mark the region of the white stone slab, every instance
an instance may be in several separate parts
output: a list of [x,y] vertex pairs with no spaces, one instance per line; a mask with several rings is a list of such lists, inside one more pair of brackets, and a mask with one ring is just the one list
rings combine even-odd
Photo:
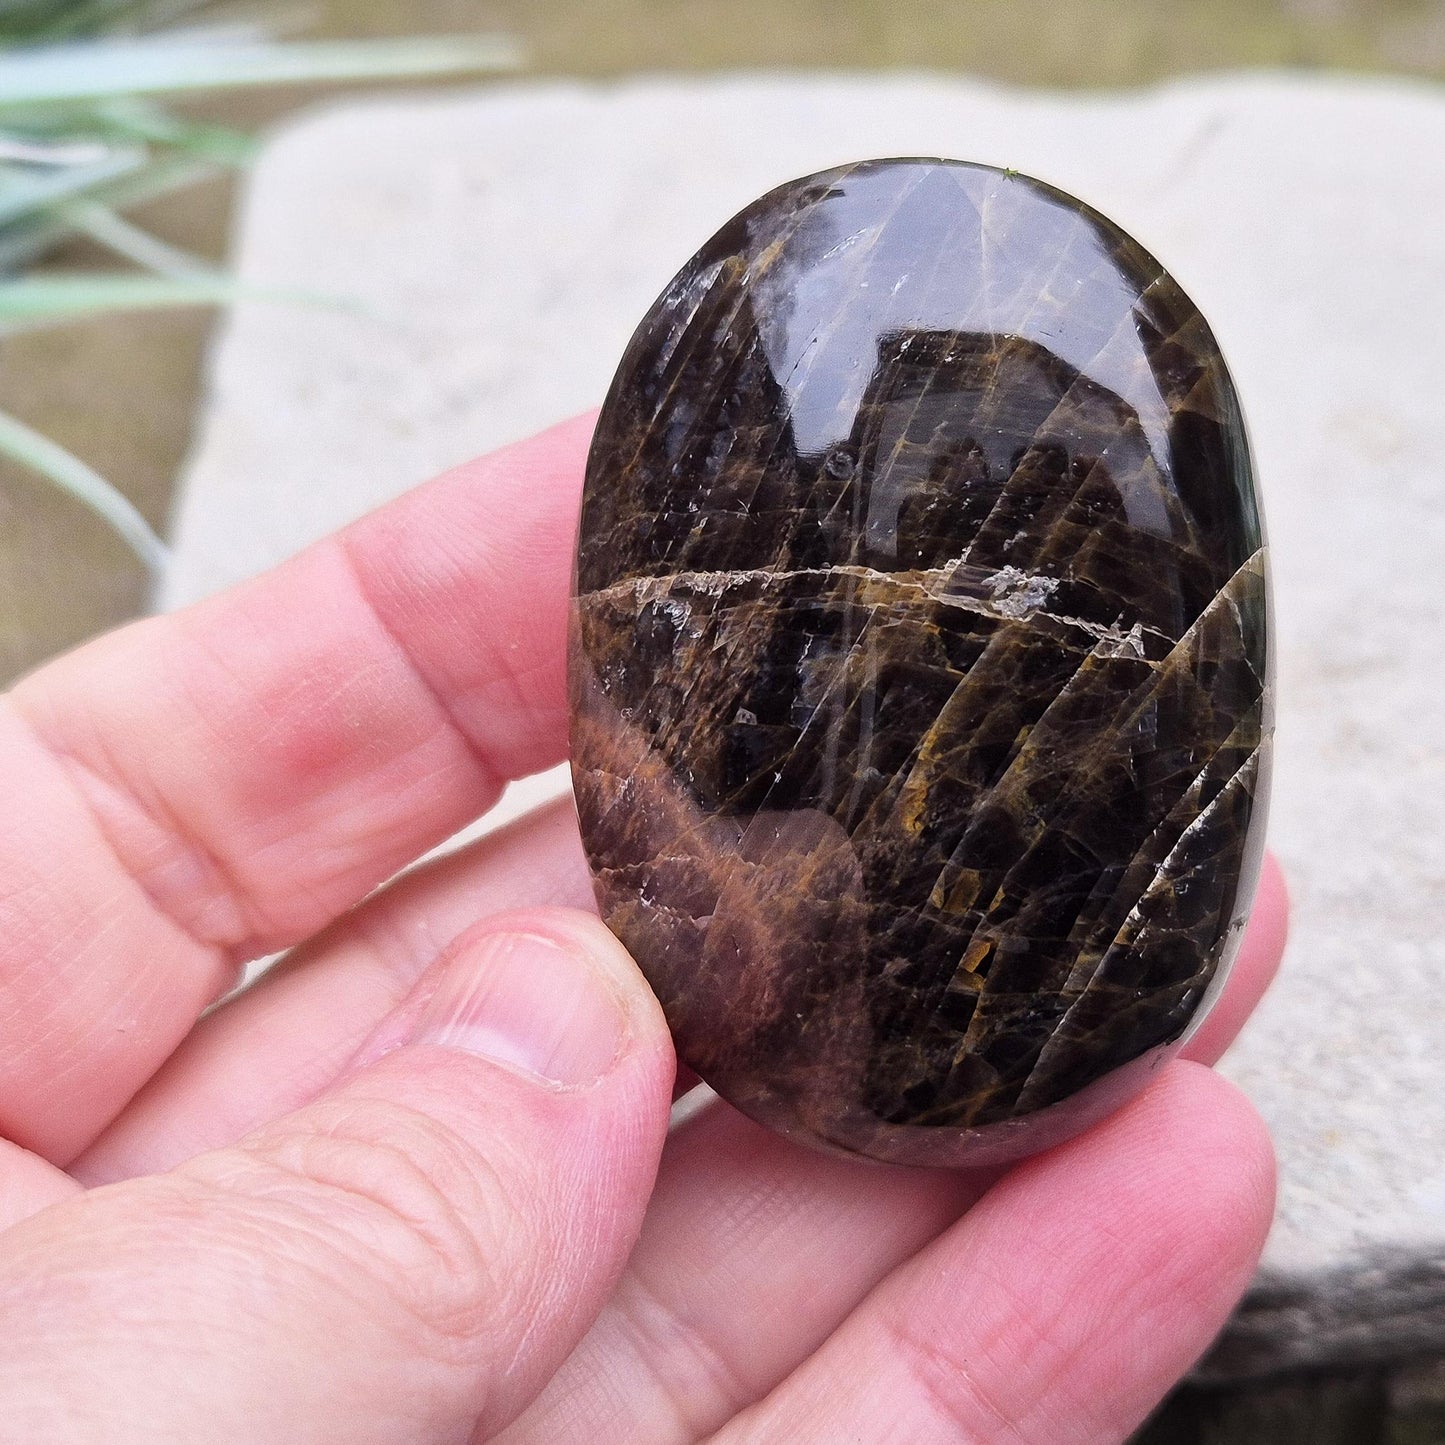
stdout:
[[[180,514],[170,600],[186,600],[253,572],[437,469],[597,403],[633,324],[677,266],[732,211],[782,179],[869,154],[945,154],[1015,166],[1088,198],[1159,254],[1210,317],[1234,368],[1253,426],[1275,556],[1282,656],[1279,767],[1271,836],[1291,876],[1298,913],[1285,974],[1225,1066],[1265,1111],[1283,1157],[1282,1201],[1261,1284],[1215,1360],[1222,1373],[1408,1348],[1445,1349],[1445,631],[1445,93],[1422,86],[1264,77],[1193,83],[1133,97],[1054,97],[947,79],[775,78],[497,89],[469,97],[353,105],[300,123],[271,144],[255,176],[238,246],[247,280],[361,297],[368,315],[249,304],[226,327]],[[528,784],[528,799],[556,787],[555,777]]]

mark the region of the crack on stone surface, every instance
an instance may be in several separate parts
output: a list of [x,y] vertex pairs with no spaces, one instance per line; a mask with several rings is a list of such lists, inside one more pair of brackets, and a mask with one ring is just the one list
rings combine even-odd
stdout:
[[[578,595],[580,604],[632,595],[639,604],[649,601],[678,602],[672,595],[675,590],[719,598],[730,588],[756,584],[768,587],[804,580],[853,579],[916,594],[934,602],[1007,623],[1025,623],[1038,616],[1082,632],[1093,639],[1116,644],[1120,654],[1144,658],[1142,639],[1147,636],[1172,645],[1176,638],[1137,622],[1126,629],[1047,611],[1047,601],[1060,586],[1061,580],[1008,567],[992,571],[971,569],[981,574],[972,582],[980,591],[951,591],[951,586],[969,586],[969,579],[960,579],[961,562],[915,572],[894,573],[859,564],[838,564],[808,568],[759,568],[685,572],[634,577]],[[851,604],[878,609],[888,603],[850,600]]]

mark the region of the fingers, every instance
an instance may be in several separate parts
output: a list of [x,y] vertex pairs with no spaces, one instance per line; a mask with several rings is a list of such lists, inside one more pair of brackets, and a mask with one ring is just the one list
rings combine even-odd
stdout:
[[73,1156],[149,1075],[233,975],[237,961],[296,942],[337,915],[397,869],[491,804],[505,780],[554,763],[565,750],[564,641],[573,529],[590,419],[583,419],[443,477],[257,580],[184,612],[128,627],[33,675],[0,704],[0,775],[6,786],[7,825],[0,852],[0,1132],[61,1161]]
[[[689,1440],[721,1425],[738,1406],[765,1394],[822,1341],[881,1278],[955,1219],[990,1181],[942,1172],[859,1168],[792,1147],[722,1107],[691,1121],[668,1142],[652,1211],[617,1296],[541,1398],[507,1436],[508,1442],[652,1442]],[[558,898],[584,897],[588,889],[570,808],[561,803],[536,813],[439,866],[419,871],[367,904],[293,966],[215,1013],[81,1165],[87,1178],[113,1178],[172,1163],[205,1147],[237,1138],[253,1121],[325,1086],[348,1051],[421,971],[424,956],[472,918],[533,887]],[[1283,939],[1284,896],[1276,866],[1266,868],[1246,940],[1218,1011],[1237,1027],[1273,973]]]
[[[94,1185],[171,1167],[196,1153],[233,1141],[261,1122],[307,1102],[331,1082],[371,1027],[401,999],[433,957],[476,918],[507,907],[552,904],[590,908],[592,895],[570,800],[558,800],[439,862],[414,870],[297,952],[254,987],[206,1016],[126,1110],[72,1166],[76,1176]],[[1210,1063],[1226,1047],[1274,975],[1284,941],[1287,904],[1279,865],[1267,857],[1248,930],[1225,992],[1185,1054]]]
[[661,1015],[631,963],[594,918],[546,910],[506,916],[471,932],[366,1044],[357,1068],[326,1097],[230,1148],[198,1158],[170,1175],[119,1184],[50,1210],[0,1236],[2,1440],[52,1439],[61,1420],[68,1438],[117,1442],[204,1439],[209,1442],[462,1440],[497,1430],[520,1409],[574,1343],[611,1288],[638,1230],[666,1125],[672,1055]]
[[1251,1276],[1273,1212],[1274,1170],[1268,1138],[1256,1115],[1232,1087],[1195,1063],[1175,1063],[1140,1098],[1090,1133],[1012,1171],[953,1228],[883,1281],[822,1348],[766,1399],[742,1414],[714,1438],[718,1443],[785,1442],[798,1445],[847,1439],[928,1442],[1006,1441],[1013,1445],[1119,1445],[1211,1341]]
[[[506,1438],[507,1445],[557,1445],[574,1440],[600,1445],[679,1445],[720,1427],[740,1407],[763,1396],[806,1358],[879,1280],[957,1218],[996,1176],[858,1167],[795,1148],[757,1128],[730,1109],[717,1107],[693,1120],[669,1140],[647,1224],[619,1289],[584,1342]],[[1197,1035],[1192,1047],[1221,1052],[1272,978],[1284,940],[1285,895],[1278,866],[1267,864],[1241,954],[1214,1015],[1224,1026]]]
[[716,1105],[673,1131],[643,1232],[617,1290],[586,1338],[524,1415],[500,1438],[499,1445],[689,1445],[765,1394],[821,1343],[877,1281],[949,1225],[987,1186],[989,1178],[955,1172],[866,1166],[805,1150],[760,1128],[726,1105]]
[[[690,1440],[721,1425],[737,1407],[765,1394],[829,1334],[877,1281],[955,1219],[989,1180],[940,1172],[859,1168],[790,1146],[722,1107],[694,1119],[669,1142],[648,1223],[617,1295],[543,1396],[506,1437],[509,1442],[650,1442]],[[570,808],[558,803],[432,868],[420,870],[368,903],[295,963],[214,1014],[81,1165],[88,1178],[117,1177],[166,1164],[242,1134],[258,1114],[272,1113],[325,1086],[351,1048],[415,978],[427,954],[481,913],[534,888],[555,898],[585,897],[588,889]],[[1248,934],[1219,1011],[1236,1026],[1259,996],[1278,960],[1284,900],[1277,867],[1265,871]]]
[[308,1102],[331,1085],[379,1021],[398,1005],[430,964],[475,920],[510,908],[555,905],[592,909],[592,895],[570,798],[548,805],[442,859],[411,871],[284,960],[247,990],[206,1016],[109,1128],[71,1165],[75,1176],[92,1185],[171,1168],[201,1152],[234,1142],[263,1123]]
[[54,1203],[73,1198],[79,1194],[81,1187],[74,1179],[46,1161],[14,1144],[0,1140],[0,1232]]

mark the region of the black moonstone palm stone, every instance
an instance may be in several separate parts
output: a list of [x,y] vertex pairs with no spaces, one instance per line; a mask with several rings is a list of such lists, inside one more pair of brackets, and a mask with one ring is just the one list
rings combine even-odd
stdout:
[[668,1014],[682,1060],[742,1111],[800,1141],[881,1160],[948,1165],[1004,1160],[1068,1137],[1139,1089],[1213,999],[1239,938],[1258,871],[1272,723],[1265,549],[1235,388],[1208,325],[1174,280],[1123,231],[1074,198],[1016,173],[942,160],[882,160],[843,167],[782,186],[742,211],[691,259],[647,314],[627,349],[595,430],[582,509],[572,644],[573,767],[582,832],[604,918],[637,958]]

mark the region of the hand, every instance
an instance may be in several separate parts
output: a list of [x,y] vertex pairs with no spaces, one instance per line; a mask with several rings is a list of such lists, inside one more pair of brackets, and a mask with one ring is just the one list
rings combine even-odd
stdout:
[[[674,1065],[663,1019],[634,966],[595,918],[570,807],[555,805],[380,890],[376,887],[493,803],[506,781],[559,761],[565,749],[564,636],[574,521],[588,418],[447,475],[227,596],[114,633],[20,683],[0,709],[0,1136],[0,1337],[0,1442],[431,1443],[780,1442],[1118,1442],[1206,1347],[1249,1278],[1272,1212],[1273,1166],[1265,1131],[1241,1096],[1197,1061],[1170,1064],[1143,1096],[1082,1138],[996,1177],[854,1165],[794,1148],[717,1104],[665,1139]],[[1265,985],[1283,945],[1284,892],[1271,866],[1228,994],[1188,1051],[1205,1063],[1220,1053]],[[292,949],[260,983],[199,1018],[251,958]]]

